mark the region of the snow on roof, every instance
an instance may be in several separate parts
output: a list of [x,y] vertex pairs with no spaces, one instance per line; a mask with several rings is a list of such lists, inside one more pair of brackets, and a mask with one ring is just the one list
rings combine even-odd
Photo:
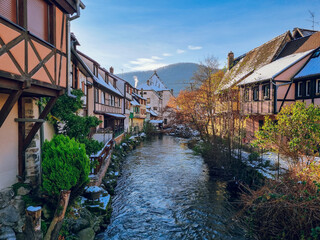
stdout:
[[117,118],[125,118],[125,115],[121,114],[109,113],[103,113],[106,115]]
[[132,95],[144,100],[148,100],[147,99],[135,93],[132,93]]
[[294,78],[296,78],[295,79],[304,77],[313,75],[320,74],[320,50],[316,50],[318,51],[314,52],[310,59],[307,63]]
[[155,91],[160,91],[169,90],[165,88],[161,88],[157,86],[151,85],[147,85],[149,84],[145,83],[139,86],[137,87],[142,90],[142,89],[148,91],[148,90],[150,91],[154,90]]
[[149,111],[151,112],[149,113],[155,117],[159,116],[158,115],[158,113],[157,113],[151,109]]
[[163,123],[163,120],[151,120],[148,122],[158,124],[160,123]]
[[165,85],[158,75],[156,71],[154,71],[154,72],[150,78],[148,80],[149,84],[145,83],[141,85],[139,85],[139,89],[147,90],[162,91],[169,90]]
[[133,99],[130,103],[134,106],[140,106],[140,105],[133,97]]
[[314,50],[309,50],[309,51],[301,53],[296,53],[279,59],[271,63],[266,65],[255,71],[237,85],[241,85],[253,83],[265,80],[271,79],[275,77],[281,73],[289,67],[302,59],[312,52]]
[[113,92],[121,96],[123,96],[118,89],[114,88],[110,83],[105,82],[105,81],[99,73],[98,75],[98,79],[97,77],[93,78],[101,85]]
[[30,205],[27,209],[28,211],[33,212],[39,211],[41,208],[41,206],[35,206],[37,207],[31,206]]
[[283,45],[283,43],[288,35],[290,35],[289,31],[278,36],[258,47],[250,51],[237,63],[229,70],[228,70],[224,76],[223,81],[226,83],[222,89],[226,89],[233,86],[245,77],[249,75],[256,69],[258,69],[265,65],[270,63],[279,50]]

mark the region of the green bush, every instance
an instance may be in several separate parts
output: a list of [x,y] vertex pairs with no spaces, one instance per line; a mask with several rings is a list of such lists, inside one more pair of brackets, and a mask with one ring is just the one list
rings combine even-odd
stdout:
[[[99,125],[101,121],[97,117],[93,116],[84,116],[84,117],[77,115],[77,111],[81,109],[83,105],[81,98],[83,96],[83,92],[80,90],[73,90],[71,93],[77,97],[75,98],[70,97],[66,94],[60,97],[59,98],[51,111],[51,114],[49,114],[49,119],[55,127],[57,132],[59,131],[70,138],[74,138],[81,143],[85,145],[86,152],[89,156],[97,152],[103,148],[103,144],[93,139],[88,138],[91,128],[94,128]],[[62,126],[58,123],[64,123]]]
[[144,131],[147,136],[151,136],[155,134],[156,133],[156,129],[155,126],[152,125],[149,121],[145,121],[143,127],[143,133]]
[[253,152],[249,155],[248,159],[250,162],[257,161],[259,160],[260,156],[261,155],[257,152]]
[[88,183],[89,179],[88,177],[90,170],[90,161],[86,153],[85,146],[75,140],[63,135],[57,135],[50,141],[45,141],[43,146],[42,161],[42,169],[43,177],[42,190],[47,194],[57,199],[61,190],[66,190],[77,191]]

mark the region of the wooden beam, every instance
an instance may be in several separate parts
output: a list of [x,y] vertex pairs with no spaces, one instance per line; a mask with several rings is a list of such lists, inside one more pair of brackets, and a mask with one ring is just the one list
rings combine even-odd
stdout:
[[46,121],[44,119],[40,119],[26,118],[15,118],[14,121],[17,122],[40,122],[42,123]]
[[[21,181],[25,179],[23,179],[25,168],[25,153],[23,149],[23,145],[25,137],[25,123],[23,122],[19,122],[18,125],[18,172],[19,180]],[[21,97],[18,102],[18,117],[20,118],[24,118],[25,116],[25,112],[24,99]]]
[[11,93],[5,103],[0,112],[0,127],[1,127],[12,109],[16,102],[17,102],[23,91],[21,88],[20,90],[16,90]]
[[[42,122],[36,122],[30,131],[28,135],[24,141],[23,148],[24,152],[25,151],[31,142],[33,138],[37,132],[40,128],[42,124]],[[59,97],[52,97],[49,101],[44,109],[41,113],[39,117],[39,119],[45,119],[45,118],[48,114],[56,102],[58,98]]]

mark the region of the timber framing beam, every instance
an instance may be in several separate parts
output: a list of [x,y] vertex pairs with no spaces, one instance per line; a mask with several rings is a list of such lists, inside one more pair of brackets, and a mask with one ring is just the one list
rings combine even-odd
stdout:
[[15,104],[16,103],[23,92],[23,90],[21,89],[19,90],[12,91],[8,98],[3,106],[0,111],[0,127],[1,127]]
[[[37,132],[40,128],[42,124],[42,121],[36,121],[29,133],[24,141],[23,146],[23,150],[25,151],[31,142],[33,138]],[[58,98],[58,96],[54,97],[52,97],[49,101],[46,106],[41,113],[38,120],[44,120],[45,118],[48,114],[56,102]]]

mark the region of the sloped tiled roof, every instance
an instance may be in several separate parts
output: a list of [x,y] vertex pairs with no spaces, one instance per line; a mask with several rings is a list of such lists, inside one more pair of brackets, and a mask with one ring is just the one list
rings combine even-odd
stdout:
[[316,32],[318,33],[315,33],[308,38],[307,41],[305,41],[303,45],[297,49],[295,53],[305,52],[306,51],[317,48],[320,46],[320,32]]
[[313,34],[305,37],[304,37],[288,42],[281,52],[277,58],[278,59],[289,55],[295,53],[299,53],[308,51],[312,49],[315,49],[320,46],[320,32],[317,32]]
[[279,59],[283,57],[285,57],[294,53],[311,37],[309,36],[305,37],[303,37],[296,39],[295,39],[287,43],[283,49],[277,57],[277,59]]
[[277,76],[288,68],[296,63],[310,54],[314,50],[310,50],[302,53],[295,53],[277,60],[270,63],[253,72],[252,74],[239,83],[239,85],[249,84],[258,82],[271,79]]
[[258,47],[248,52],[237,64],[227,71],[223,79],[225,83],[223,89],[226,89],[235,85],[241,80],[252,73],[252,72],[273,61],[275,57],[282,48],[287,41],[291,40],[291,33],[288,31],[278,36]]

